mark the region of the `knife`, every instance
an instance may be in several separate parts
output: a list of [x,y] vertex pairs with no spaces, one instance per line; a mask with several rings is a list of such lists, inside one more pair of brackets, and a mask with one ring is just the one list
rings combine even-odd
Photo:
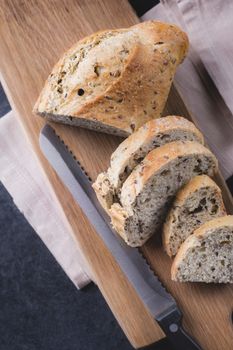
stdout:
[[158,278],[151,269],[138,249],[130,247],[121,239],[111,226],[109,218],[99,203],[91,184],[91,180],[80,163],[56,133],[54,129],[49,125],[45,125],[41,131],[39,141],[41,150],[65,185],[69,190],[84,213],[113,256],[127,278],[134,288],[143,303],[157,322],[173,346],[175,350],[201,350],[201,347],[186,333],[182,327],[182,314],[175,300],[164,288]]

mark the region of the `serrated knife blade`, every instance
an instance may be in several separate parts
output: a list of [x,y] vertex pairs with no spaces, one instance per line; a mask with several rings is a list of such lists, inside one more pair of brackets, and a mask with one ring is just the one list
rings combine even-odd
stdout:
[[136,291],[145,306],[152,315],[154,319],[158,321],[162,329],[172,342],[176,349],[194,350],[201,349],[184,331],[181,326],[181,313],[173,297],[167,292],[149,266],[146,261],[137,249],[128,246],[117,234],[111,227],[108,217],[99,203],[92,187],[90,179],[81,165],[69,150],[50,125],[45,125],[41,132],[39,141],[41,150],[65,185],[69,190],[80,207],[117,262],[123,272]]

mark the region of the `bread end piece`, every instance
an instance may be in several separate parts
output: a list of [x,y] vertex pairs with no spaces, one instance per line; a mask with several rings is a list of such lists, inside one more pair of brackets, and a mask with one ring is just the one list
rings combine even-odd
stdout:
[[56,65],[49,76],[34,108],[34,112],[52,121],[78,126],[125,137],[131,134],[147,121],[153,118],[159,118],[164,108],[176,69],[185,56],[189,45],[187,35],[176,26],[162,22],[148,21],[126,29],[108,30],[95,33],[81,40],[65,53]]

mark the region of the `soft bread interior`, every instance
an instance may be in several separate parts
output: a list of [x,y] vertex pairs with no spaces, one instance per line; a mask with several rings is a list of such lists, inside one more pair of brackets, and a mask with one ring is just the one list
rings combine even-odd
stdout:
[[[151,151],[145,159],[133,171],[123,185],[120,198],[120,204],[125,211],[123,216],[119,210],[119,204],[113,204],[109,211],[112,219],[113,226],[121,235],[126,237],[126,242],[132,246],[140,246],[152,235],[158,231],[165,217],[177,191],[194,176],[205,173],[212,175],[216,169],[216,158],[206,149],[207,153],[195,152],[195,146],[205,151],[204,147],[194,142],[186,142],[182,143],[176,142],[162,146],[159,150]],[[171,148],[174,150],[183,146],[186,148],[190,148],[194,147],[194,152],[184,154],[180,153],[171,160],[167,161],[166,156]],[[164,166],[160,166],[159,159],[154,158],[151,162],[151,152],[159,153],[164,152],[165,161],[163,157]],[[158,170],[154,171],[152,166],[157,160]],[[147,174],[150,170],[150,175]]]
[[178,192],[167,217],[163,229],[163,244],[165,249],[169,256],[174,256],[185,239],[195,230],[204,223],[214,218],[226,215],[226,211],[224,205],[220,188],[206,175],[202,175],[194,178],[188,183]]
[[225,216],[221,218],[214,219],[204,224],[185,240],[176,256],[172,266],[172,280],[183,282],[191,281],[189,282],[224,283],[233,283],[233,216]]
[[123,183],[131,173],[136,166],[141,162],[150,151],[167,143],[180,140],[187,141],[195,141],[203,144],[203,137],[199,130],[195,127],[193,123],[182,117],[173,115],[150,121],[145,124],[137,131],[121,143],[114,152],[111,157],[110,166],[106,172],[99,174],[93,186],[96,192],[100,202],[106,211],[110,209],[114,202],[118,202],[119,197]]

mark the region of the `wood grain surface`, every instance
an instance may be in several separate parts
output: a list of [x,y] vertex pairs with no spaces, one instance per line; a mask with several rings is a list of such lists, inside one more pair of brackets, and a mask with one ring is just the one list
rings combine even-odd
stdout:
[[[94,0],[43,0],[38,1],[26,0],[0,0],[0,69],[2,82],[13,109],[16,111],[29,141],[29,147],[33,147],[48,178],[60,202],[72,228],[76,241],[92,275],[122,328],[133,346],[137,348],[153,342],[163,337],[163,333],[146,310],[122,272],[73,199],[43,156],[39,148],[38,139],[39,133],[44,123],[42,119],[33,115],[31,111],[45,80],[56,62],[64,51],[82,37],[100,29],[125,27],[136,23],[138,20],[127,1],[104,0],[100,1]],[[149,262],[164,284],[176,299],[184,315],[184,326],[194,337],[198,339],[203,348],[209,350],[229,350],[233,348],[233,337],[231,317],[233,306],[233,288],[229,285],[181,284],[170,281],[170,272],[171,260],[165,255],[158,240],[154,238],[143,248],[143,252]],[[81,162],[93,180],[99,172],[107,168],[110,155],[122,139],[64,125],[52,124],[56,131]],[[178,114],[191,118],[175,88],[173,86],[164,114]],[[217,180],[224,193],[224,200],[229,213],[233,213],[232,199],[219,173]]]

